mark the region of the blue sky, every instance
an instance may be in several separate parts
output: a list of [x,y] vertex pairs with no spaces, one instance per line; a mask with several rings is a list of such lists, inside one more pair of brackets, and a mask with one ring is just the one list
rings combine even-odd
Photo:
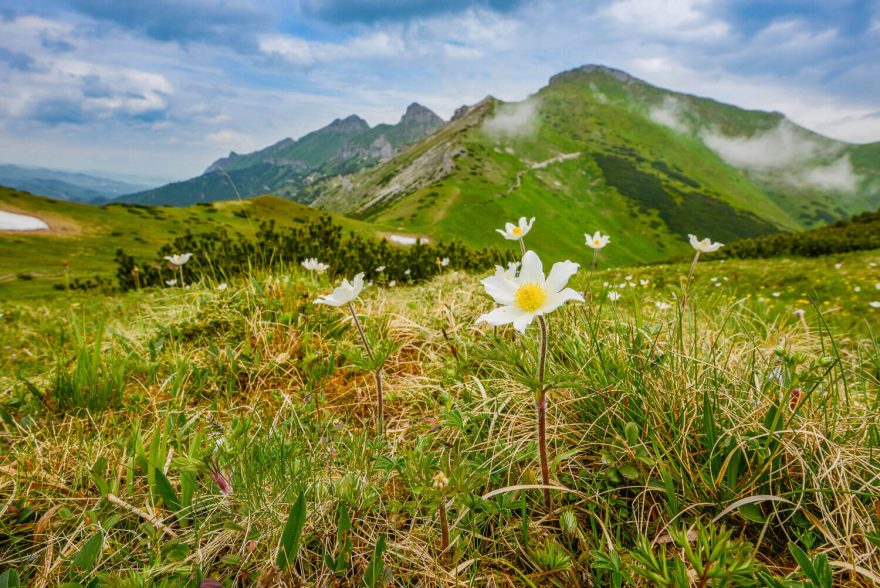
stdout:
[[296,137],[353,112],[373,123],[396,121],[409,103],[417,100],[447,119],[457,107],[491,94],[506,100],[521,100],[544,85],[553,73],[590,62],[617,67],[658,85],[707,96],[746,107],[782,111],[798,123],[829,136],[854,142],[880,141],[880,0],[793,1],[789,0],[478,0],[148,0],[0,0],[0,162],[108,172],[157,180],[181,179],[199,174],[210,162],[232,150],[245,153],[289,136]]

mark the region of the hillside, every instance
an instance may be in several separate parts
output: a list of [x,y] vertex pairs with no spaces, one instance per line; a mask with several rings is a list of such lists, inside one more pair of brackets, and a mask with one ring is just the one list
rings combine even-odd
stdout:
[[[326,214],[288,200],[265,196],[239,201],[223,202],[186,207],[145,206],[119,203],[98,207],[46,198],[0,187],[0,210],[34,216],[43,220],[50,226],[49,230],[25,233],[0,231],[0,301],[51,294],[54,285],[63,285],[67,279],[94,282],[96,278],[114,280],[116,250],[121,248],[131,255],[153,258],[161,245],[187,232],[198,233],[222,228],[233,234],[251,235],[262,221],[273,220],[280,227],[289,226]],[[346,229],[363,234],[374,234],[373,229],[364,223],[342,217],[334,217],[335,221]]]
[[414,147],[382,163],[349,176],[328,179],[305,191],[315,206],[387,226],[439,237],[458,237],[476,246],[496,242],[497,235],[481,221],[491,218],[497,226],[520,215],[539,217],[532,236],[545,242],[553,254],[584,258],[583,232],[601,230],[612,235],[612,246],[605,250],[609,262],[617,264],[663,259],[686,252],[688,232],[723,241],[819,226],[880,205],[880,144],[852,145],[832,140],[797,126],[778,113],[745,110],[711,100],[658,88],[620,71],[598,66],[586,66],[554,76],[550,83],[524,102],[507,104],[490,97],[469,108],[462,108],[450,123]]
[[172,205],[177,206],[271,193],[297,199],[301,190],[318,179],[352,172],[390,157],[406,145],[419,140],[443,124],[442,119],[425,107],[415,103],[409,106],[397,124],[380,124],[373,127],[356,115],[334,121],[328,125],[297,140],[286,138],[264,149],[244,155],[234,153],[213,163],[198,177],[149,190],[123,196],[118,201],[131,203]]
[[0,166],[0,185],[39,194],[62,200],[89,202],[101,202],[147,187],[88,174],[41,168],[34,168],[5,164]]

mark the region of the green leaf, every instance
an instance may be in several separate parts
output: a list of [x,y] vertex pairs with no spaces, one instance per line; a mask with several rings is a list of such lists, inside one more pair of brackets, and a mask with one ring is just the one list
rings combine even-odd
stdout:
[[740,515],[747,520],[757,523],[765,523],[765,518],[761,510],[756,503],[746,503],[739,507],[738,511]]
[[165,506],[171,511],[176,512],[180,510],[180,502],[176,493],[165,474],[159,468],[154,468],[154,472],[153,495],[154,499],[161,499]]
[[103,532],[99,531],[94,535],[84,544],[75,557],[73,562],[75,566],[83,570],[88,570],[94,567],[103,546],[104,536]]
[[793,543],[789,543],[789,550],[805,575],[818,586],[818,579],[814,567],[807,554],[799,547]]
[[374,549],[373,555],[365,572],[363,580],[364,584],[369,588],[375,588],[383,585],[384,567],[384,554],[386,547],[386,538],[385,534],[381,534],[378,539]]
[[20,585],[20,581],[19,576],[17,571],[13,569],[6,569],[0,576],[0,588],[18,588]]
[[629,480],[637,480],[640,476],[640,471],[635,465],[631,464],[626,464],[619,467],[618,470],[623,477]]
[[278,554],[276,558],[276,564],[280,570],[284,570],[289,566],[290,562],[295,561],[298,551],[301,534],[304,526],[306,515],[306,503],[304,493],[301,493],[294,504],[292,506],[280,541]]
[[628,444],[630,447],[637,445],[639,440],[639,429],[637,425],[633,422],[628,422],[625,426],[624,431],[625,437]]

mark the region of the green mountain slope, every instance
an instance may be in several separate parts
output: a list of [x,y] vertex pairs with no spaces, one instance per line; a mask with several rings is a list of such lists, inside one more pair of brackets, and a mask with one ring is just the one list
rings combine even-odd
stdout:
[[364,120],[355,115],[333,121],[329,125],[295,140],[288,138],[266,148],[249,154],[240,155],[233,152],[209,166],[203,175],[192,179],[121,197],[117,201],[146,204],[185,205],[271,193],[297,199],[302,190],[318,179],[352,172],[390,157],[406,145],[420,139],[443,124],[443,120],[427,108],[415,103],[409,106],[399,122],[395,125],[381,124],[371,128]]
[[[21,232],[0,232],[0,300],[44,295],[51,292],[54,285],[63,284],[66,279],[93,280],[97,277],[111,279],[116,269],[114,257],[118,248],[138,257],[152,257],[161,245],[187,232],[198,233],[221,228],[233,234],[252,235],[262,221],[273,220],[280,226],[290,226],[327,213],[284,199],[264,196],[238,201],[221,202],[184,207],[148,206],[119,203],[98,207],[41,197],[0,186],[0,210],[39,217],[49,225],[49,231]],[[373,228],[362,222],[334,215],[334,220],[348,230],[363,234],[375,234]]]
[[660,89],[619,71],[597,66],[587,66],[554,76],[549,84],[523,103],[505,104],[490,97],[471,108],[461,109],[453,121],[417,145],[380,164],[349,176],[326,180],[305,190],[315,206],[365,219],[393,230],[405,230],[443,238],[458,237],[474,245],[498,244],[498,237],[491,228],[521,215],[538,217],[532,238],[553,256],[587,257],[582,233],[598,230],[612,234],[612,245],[602,252],[612,264],[661,259],[686,252],[688,232],[724,241],[816,226],[880,205],[880,160],[874,157],[879,145],[854,146],[823,137],[791,123],[780,114],[745,110],[711,100]]

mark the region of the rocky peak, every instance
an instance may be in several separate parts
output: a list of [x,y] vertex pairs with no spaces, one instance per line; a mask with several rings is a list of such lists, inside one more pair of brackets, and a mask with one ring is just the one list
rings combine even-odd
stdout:
[[408,106],[404,114],[400,120],[400,124],[407,126],[412,125],[416,125],[426,127],[436,127],[443,123],[443,119],[431,110],[415,102]]
[[370,129],[369,125],[365,120],[354,114],[353,114],[343,119],[336,119],[326,127],[326,130],[341,133],[358,133],[366,131]]

